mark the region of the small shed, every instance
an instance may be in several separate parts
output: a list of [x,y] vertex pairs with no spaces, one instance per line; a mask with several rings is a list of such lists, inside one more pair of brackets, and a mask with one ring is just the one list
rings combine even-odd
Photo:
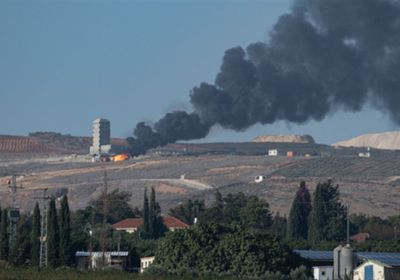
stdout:
[[289,157],[293,157],[297,154],[293,151],[287,151],[286,156]]
[[147,269],[154,261],[155,257],[154,256],[150,256],[148,257],[144,257],[140,258],[140,273],[143,273],[145,269]]
[[268,156],[278,156],[279,153],[277,149],[269,149],[268,152]]
[[317,280],[332,280],[333,278],[333,266],[315,266],[313,267],[312,267],[314,279]]

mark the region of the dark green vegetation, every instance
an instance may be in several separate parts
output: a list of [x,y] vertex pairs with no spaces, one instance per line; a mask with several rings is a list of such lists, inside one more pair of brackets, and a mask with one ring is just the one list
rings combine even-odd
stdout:
[[[134,208],[129,204],[129,193],[117,190],[102,194],[97,198],[91,201],[85,209],[70,213],[67,196],[63,197],[58,205],[53,198],[49,203],[48,212],[44,213],[48,218],[48,252],[50,268],[71,267],[76,266],[74,253],[79,250],[86,251],[91,244],[93,251],[99,251],[105,246],[106,251],[128,251],[130,256],[128,269],[134,271],[139,267],[140,257],[156,255],[156,261],[153,267],[146,272],[153,275],[146,279],[173,277],[210,277],[210,279],[222,277],[258,277],[262,279],[307,279],[308,269],[301,266],[302,260],[294,253],[292,249],[323,249],[330,250],[346,241],[346,208],[340,198],[339,188],[330,180],[318,183],[315,191],[311,197],[305,182],[301,182],[293,199],[289,217],[271,213],[269,202],[254,195],[247,195],[241,192],[224,195],[218,191],[214,191],[214,198],[209,204],[201,199],[188,200],[170,209],[170,214],[192,225],[189,229],[167,232],[161,218],[161,208],[157,201],[155,189],[151,189],[150,194],[145,189],[142,209]],[[38,266],[38,237],[40,233],[40,210],[36,206],[31,216],[22,215],[18,223],[16,248],[8,248],[7,210],[3,208],[0,232],[0,255],[7,265],[8,277],[19,275],[17,279],[35,279],[59,279],[58,271],[51,270],[39,272],[33,268]],[[352,214],[350,222],[350,233],[368,232],[371,238],[364,243],[352,243],[358,250],[388,251],[400,251],[400,216],[383,219]],[[143,217],[144,223],[139,231],[132,234],[112,230],[111,224],[124,218]],[[125,278],[127,274],[123,272],[110,272],[107,278],[103,275],[93,274],[67,269],[63,274],[84,279],[102,279]],[[104,211],[104,205],[112,205],[112,211]]]

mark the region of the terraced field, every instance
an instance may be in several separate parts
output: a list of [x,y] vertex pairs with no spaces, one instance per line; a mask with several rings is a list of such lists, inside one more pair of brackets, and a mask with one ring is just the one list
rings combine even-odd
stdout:
[[0,135],[0,154],[3,153],[50,153],[56,151],[49,146],[41,143],[36,139],[31,137],[15,136]]

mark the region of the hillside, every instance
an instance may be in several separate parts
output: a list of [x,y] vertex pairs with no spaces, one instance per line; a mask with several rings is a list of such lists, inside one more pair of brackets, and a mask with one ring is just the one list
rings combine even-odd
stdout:
[[[23,174],[17,181],[25,188],[19,191],[18,202],[24,210],[31,210],[36,202],[31,198],[37,196],[38,188],[48,188],[50,196],[68,192],[71,209],[84,208],[88,201],[98,196],[104,189],[104,170],[107,174],[109,190],[118,189],[132,192],[131,205],[141,207],[144,188],[154,187],[163,212],[189,198],[205,199],[207,203],[212,202],[216,188],[223,194],[240,192],[256,195],[268,201],[272,211],[288,214],[291,202],[301,180],[305,180],[312,192],[317,183],[331,178],[340,185],[341,199],[346,203],[351,203],[352,212],[385,217],[398,214],[400,210],[399,200],[400,196],[400,154],[396,152],[373,150],[371,158],[359,158],[353,149],[332,149],[335,153],[325,156],[268,157],[264,154],[258,155],[216,154],[156,155],[138,158],[118,163],[92,163],[87,156],[70,157],[66,156],[52,157],[43,159],[31,158],[20,160],[0,161],[0,206],[5,206],[10,204],[9,190],[3,183],[12,173]],[[261,174],[267,176],[267,180],[258,184],[254,182],[254,177]],[[185,148],[194,148],[196,144],[191,144]],[[251,147],[248,142],[244,147]]]
[[[34,155],[53,155],[76,154],[84,155],[89,153],[89,148],[92,143],[92,138],[88,137],[72,136],[54,132],[36,132],[34,133],[30,133],[29,136],[20,136],[0,135],[0,154],[15,155],[27,154]],[[121,146],[122,145],[126,145],[126,141],[124,139],[114,138],[112,140],[112,144]]]
[[339,142],[332,146],[351,147],[369,147],[379,149],[385,149],[396,150],[400,149],[400,131],[391,131],[389,132],[369,134],[362,135],[351,139]]

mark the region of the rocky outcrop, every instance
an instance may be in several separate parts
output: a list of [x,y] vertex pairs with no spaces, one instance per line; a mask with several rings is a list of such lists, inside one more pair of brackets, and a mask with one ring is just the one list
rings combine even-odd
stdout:
[[262,135],[257,137],[252,141],[255,142],[275,142],[286,143],[307,143],[311,144],[315,143],[315,142],[312,136],[308,135]]
[[389,132],[368,134],[363,135],[347,140],[343,141],[333,144],[333,146],[352,147],[369,147],[379,149],[386,149],[395,150],[400,149],[400,131],[393,131]]

